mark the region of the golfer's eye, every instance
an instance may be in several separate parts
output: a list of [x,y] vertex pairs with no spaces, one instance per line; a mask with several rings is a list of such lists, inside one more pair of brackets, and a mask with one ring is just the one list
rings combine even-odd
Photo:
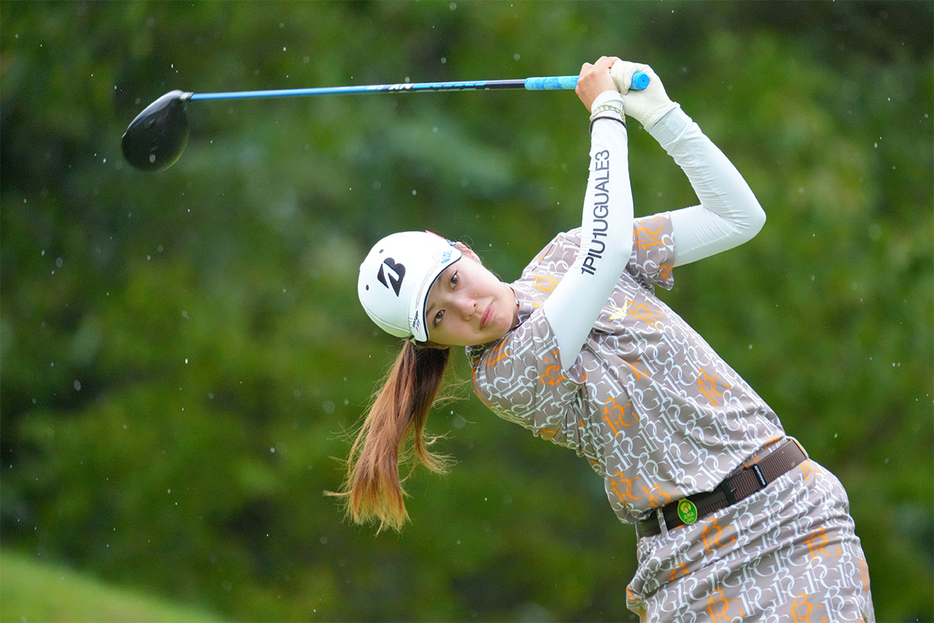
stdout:
[[445,313],[442,309],[435,314],[433,322],[434,326],[438,326],[441,322]]
[[450,280],[450,284],[451,290],[455,288],[459,280],[459,278],[457,272],[454,272],[451,276]]

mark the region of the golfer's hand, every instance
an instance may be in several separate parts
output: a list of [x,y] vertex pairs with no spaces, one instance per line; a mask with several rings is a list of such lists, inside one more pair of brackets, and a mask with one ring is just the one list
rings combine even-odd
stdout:
[[606,91],[619,91],[609,69],[620,60],[616,57],[602,57],[593,64],[585,63],[582,67],[575,91],[589,112],[591,111],[592,105],[597,96]]
[[[619,90],[622,94],[626,113],[641,123],[643,127],[648,128],[665,114],[678,105],[670,100],[660,78],[648,65],[619,60],[612,65],[611,74]],[[644,73],[649,76],[650,81],[646,89],[642,91],[629,90],[633,75],[638,72]]]

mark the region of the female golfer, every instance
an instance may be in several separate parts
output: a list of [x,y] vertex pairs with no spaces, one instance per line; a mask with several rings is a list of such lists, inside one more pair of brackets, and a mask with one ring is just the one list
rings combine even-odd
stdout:
[[[500,282],[469,248],[424,231],[389,235],[374,246],[361,266],[357,293],[374,323],[406,341],[352,448],[345,493],[351,518],[400,528],[406,517],[397,464],[400,445],[411,435],[415,455],[431,469],[443,470],[443,462],[430,452],[422,433],[452,346],[466,346],[476,394],[494,413],[586,458],[604,481],[610,504],[620,520],[635,525],[638,536],[638,568],[627,590],[628,607],[648,621],[873,621],[867,566],[840,482],[786,435],[776,414],[700,336],[654,294],[654,285],[671,288],[673,268],[722,252],[752,238],[765,222],[764,214],[751,190],[731,163],[667,95],[660,78],[648,67],[605,57],[582,67],[576,93],[590,112],[590,170],[581,228],[556,236],[511,285]],[[684,170],[700,201],[700,205],[644,218],[634,218],[629,176],[626,115],[638,120]],[[632,74],[646,72],[651,80],[645,91],[629,90]]]

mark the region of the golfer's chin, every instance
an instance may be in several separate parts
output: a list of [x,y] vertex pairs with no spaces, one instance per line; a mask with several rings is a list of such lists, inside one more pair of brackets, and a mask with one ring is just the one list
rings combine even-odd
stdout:
[[486,325],[482,327],[472,345],[482,345],[494,342],[502,338],[512,329],[515,324],[513,320],[514,313],[510,310],[497,310],[492,313],[490,318]]

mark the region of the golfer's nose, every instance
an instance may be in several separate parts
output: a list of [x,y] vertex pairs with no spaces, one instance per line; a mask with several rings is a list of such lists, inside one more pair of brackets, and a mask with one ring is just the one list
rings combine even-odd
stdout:
[[468,319],[473,314],[476,309],[476,303],[473,298],[464,296],[465,297],[459,297],[455,302],[455,308],[463,319]]

